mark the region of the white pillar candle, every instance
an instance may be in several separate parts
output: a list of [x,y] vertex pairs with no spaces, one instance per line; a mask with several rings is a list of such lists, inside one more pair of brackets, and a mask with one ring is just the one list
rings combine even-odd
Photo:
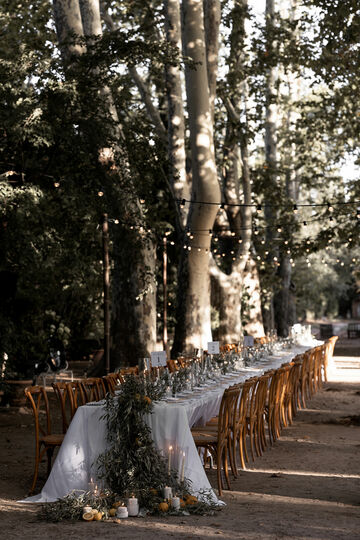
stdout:
[[168,461],[168,474],[170,477],[171,469],[171,460],[172,446],[169,446]]
[[176,496],[171,498],[171,506],[176,510],[180,509],[180,498]]
[[139,508],[138,499],[134,497],[132,497],[127,500],[127,505],[128,515],[131,516],[137,516],[139,512]]
[[128,512],[127,507],[123,506],[119,506],[117,509],[116,514],[117,517],[121,519],[127,518],[128,516]]
[[185,461],[185,452],[183,452],[182,464],[181,467],[180,482],[184,482],[184,477]]
[[167,486],[166,485],[163,489],[163,497],[166,499],[170,499],[172,496],[172,488]]

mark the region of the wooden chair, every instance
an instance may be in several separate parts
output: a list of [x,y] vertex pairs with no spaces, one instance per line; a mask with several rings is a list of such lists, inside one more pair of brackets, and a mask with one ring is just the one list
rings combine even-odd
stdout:
[[105,382],[100,378],[94,377],[92,378],[87,378],[82,380],[81,382],[86,394],[86,401],[89,402],[95,401],[99,401],[105,397],[106,393]]
[[81,381],[74,381],[70,382],[67,382],[66,385],[69,397],[70,397],[71,417],[73,417],[78,407],[87,404],[87,399],[86,392]]
[[124,381],[124,377],[118,373],[108,373],[108,375],[104,375],[102,379],[105,386],[105,396],[108,392],[113,396],[115,393],[116,389],[120,387],[120,386]]
[[167,367],[170,373],[173,373],[179,370],[179,367],[177,361],[172,359],[168,359],[167,362]]
[[137,366],[133,367],[129,367],[120,369],[120,372],[119,372],[121,376],[124,376],[132,374],[133,375],[137,375],[139,374],[139,370]]
[[251,398],[252,392],[257,381],[256,377],[255,379],[250,379],[240,385],[241,391],[240,397],[238,403],[238,408],[235,420],[235,425],[233,430],[232,445],[230,457],[233,461],[232,468],[233,473],[237,476],[236,444],[238,446],[238,450],[241,467],[246,470],[245,461],[248,462],[248,458],[246,446],[247,426],[247,419]]
[[268,373],[255,379],[253,385],[247,413],[247,421],[252,459],[255,460],[255,452],[258,457],[261,456],[266,447],[265,422],[265,411],[267,395],[269,377]]
[[65,382],[55,382],[51,384],[58,399],[60,405],[62,417],[62,425],[63,433],[65,434],[72,419],[73,415],[73,409],[71,405],[71,394]]
[[285,394],[286,382],[286,368],[279,368],[273,371],[270,382],[266,408],[267,412],[268,431],[270,444],[273,444],[279,438],[282,425],[281,423],[283,402]]
[[199,448],[203,448],[208,451],[212,456],[217,465],[217,481],[220,497],[223,491],[223,483],[221,473],[222,465],[228,489],[231,489],[229,477],[229,472],[228,455],[230,432],[229,428],[231,419],[235,413],[240,392],[239,388],[236,386],[225,390],[221,401],[217,426],[217,430],[210,429],[206,427],[202,428],[196,428],[192,429],[195,444]]
[[30,491],[30,495],[34,490],[38,476],[39,464],[46,451],[47,457],[47,475],[49,475],[51,470],[51,462],[54,451],[56,447],[60,447],[64,438],[64,434],[55,434],[51,433],[51,423],[49,403],[45,388],[41,386],[30,386],[25,389],[25,394],[30,404],[34,416],[35,434],[35,470],[32,485]]
[[338,339],[338,336],[331,336],[325,343],[325,347],[323,353],[322,365],[323,369],[323,373],[325,382],[327,382],[328,378],[327,377],[328,365],[329,361],[332,358],[335,346]]

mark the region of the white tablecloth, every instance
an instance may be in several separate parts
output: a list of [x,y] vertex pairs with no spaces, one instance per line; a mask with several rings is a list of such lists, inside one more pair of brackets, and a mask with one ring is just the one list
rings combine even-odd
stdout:
[[[221,382],[211,387],[205,387],[196,395],[180,401],[155,403],[153,413],[146,418],[151,430],[156,447],[167,456],[169,447],[173,447],[171,467],[180,470],[182,456],[185,451],[185,475],[192,483],[194,494],[199,494],[199,490],[211,490],[215,502],[217,499],[208,480],[191,434],[191,426],[202,425],[218,413],[222,395],[225,388],[238,382],[242,382],[251,376],[258,375],[269,369],[275,368],[288,361],[296,355],[307,350],[310,346],[302,347],[298,346],[289,351],[282,351],[251,368],[245,369],[235,375],[224,377]],[[27,498],[24,502],[52,502],[75,490],[87,490],[90,479],[96,477],[96,458],[106,449],[106,423],[101,418],[104,413],[104,406],[100,403],[79,407],[68,429],[53,466],[49,477],[40,494]]]

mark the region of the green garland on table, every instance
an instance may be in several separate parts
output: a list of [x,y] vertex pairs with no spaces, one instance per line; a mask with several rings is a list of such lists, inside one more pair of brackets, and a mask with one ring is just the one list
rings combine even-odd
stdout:
[[144,494],[151,489],[157,490],[166,485],[176,489],[180,489],[174,470],[169,476],[165,457],[161,455],[155,447],[151,436],[151,432],[144,419],[144,414],[151,414],[153,407],[153,402],[162,398],[164,394],[164,390],[160,384],[134,376],[129,376],[121,386],[119,393],[116,397],[108,396],[106,403],[106,411],[104,417],[107,424],[107,433],[108,449],[98,457],[99,477],[104,479],[108,487],[120,496],[128,496],[133,493],[138,496],[140,505],[144,504]]
[[[89,492],[73,492],[62,499],[44,506],[39,517],[48,521],[55,521],[81,519],[83,506],[89,506],[103,513],[102,520],[112,516],[111,509],[126,501],[129,496],[133,495],[137,497],[141,508],[146,509],[145,513],[167,515],[191,514],[210,515],[220,509],[213,501],[210,492],[205,491],[201,493],[201,501],[191,495],[191,484],[186,478],[182,483],[178,479],[178,472],[174,470],[168,471],[168,461],[156,448],[152,439],[150,429],[145,422],[144,415],[153,413],[153,401],[161,400],[166,391],[167,382],[160,379],[156,381],[129,375],[115,396],[107,395],[104,418],[107,426],[107,450],[97,458],[98,476],[108,487],[97,495]],[[163,491],[164,486],[172,487],[172,492],[181,498],[182,506],[178,512],[169,505],[165,512],[161,503],[164,502]]]

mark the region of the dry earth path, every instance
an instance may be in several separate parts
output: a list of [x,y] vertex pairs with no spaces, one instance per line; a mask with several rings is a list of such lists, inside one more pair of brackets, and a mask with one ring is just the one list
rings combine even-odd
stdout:
[[[232,482],[232,492],[225,492],[223,499],[228,505],[213,517],[149,518],[126,520],[119,525],[111,523],[67,523],[51,524],[37,521],[37,506],[17,503],[29,489],[33,463],[33,447],[32,416],[24,409],[0,409],[0,538],[9,540],[21,538],[58,540],[112,538],[161,540],[169,538],[188,539],[287,539],[354,540],[360,538],[360,357],[336,358],[337,368],[324,388],[309,401],[307,409],[299,412],[293,425],[283,431],[279,441],[245,471],[241,471],[237,480]],[[216,486],[215,474],[209,472],[211,483]]]

